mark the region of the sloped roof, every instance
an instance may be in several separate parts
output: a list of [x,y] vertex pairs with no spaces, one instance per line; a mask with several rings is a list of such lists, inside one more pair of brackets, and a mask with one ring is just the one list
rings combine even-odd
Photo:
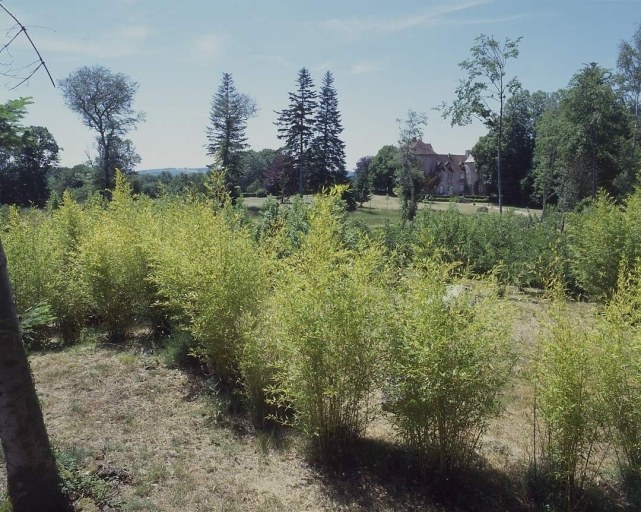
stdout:
[[433,149],[432,145],[428,143],[425,143],[420,140],[415,140],[409,143],[409,147],[413,154],[418,155],[435,155],[437,154]]

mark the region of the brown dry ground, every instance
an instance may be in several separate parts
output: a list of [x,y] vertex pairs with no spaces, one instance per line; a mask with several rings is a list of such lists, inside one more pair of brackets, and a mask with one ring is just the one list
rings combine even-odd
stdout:
[[[531,455],[530,387],[518,377],[505,392],[506,414],[492,423],[484,438],[479,468],[449,484],[420,484],[409,477],[408,460],[395,441],[386,417],[377,418],[362,445],[355,449],[354,464],[330,472],[306,461],[304,443],[295,433],[284,430],[256,431],[243,413],[229,414],[229,403],[212,389],[202,377],[166,364],[162,356],[134,342],[127,347],[116,348],[86,344],[57,352],[33,354],[30,359],[50,436],[58,450],[80,454],[83,475],[93,474],[101,467],[117,468],[131,477],[118,484],[116,510],[178,511],[367,510],[425,510],[429,511],[490,510],[532,510],[522,499],[524,493],[514,472],[522,469]],[[516,375],[522,374],[539,331],[545,305],[539,298],[514,293],[510,299],[516,308],[515,344],[520,357]],[[0,473],[0,494],[6,479]],[[97,510],[86,505],[82,510]]]

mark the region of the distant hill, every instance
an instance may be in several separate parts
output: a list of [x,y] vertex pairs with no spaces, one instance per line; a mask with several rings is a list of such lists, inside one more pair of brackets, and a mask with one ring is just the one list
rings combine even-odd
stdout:
[[204,167],[199,168],[169,168],[149,169],[137,171],[141,175],[158,175],[164,172],[168,172],[172,175],[182,174],[203,173],[208,172],[208,168]]

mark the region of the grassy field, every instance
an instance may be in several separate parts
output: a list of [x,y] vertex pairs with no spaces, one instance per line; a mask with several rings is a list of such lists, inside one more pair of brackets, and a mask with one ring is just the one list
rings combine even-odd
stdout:
[[[401,222],[400,206],[398,198],[389,196],[373,195],[371,200],[365,203],[355,211],[350,213],[351,217],[371,227],[383,227],[387,222],[394,224]],[[436,202],[420,202],[419,209],[429,208],[433,210],[440,211],[455,208],[463,214],[472,215],[479,213],[479,208],[487,209],[487,213],[498,214],[498,206],[490,203],[480,203]],[[242,200],[252,216],[257,216],[266,198],[247,197]],[[504,210],[511,210],[518,215],[529,215],[540,216],[541,210],[534,209],[504,207]],[[304,202],[311,202],[313,196],[304,196]]]
[[[412,464],[396,440],[384,413],[375,419],[366,436],[354,452],[354,459],[339,469],[326,470],[307,461],[303,440],[293,431],[283,428],[254,429],[235,396],[225,395],[204,375],[175,367],[163,349],[155,348],[143,333],[127,346],[101,345],[89,336],[84,344],[58,352],[32,354],[31,363],[51,439],[64,460],[72,460],[87,496],[76,508],[84,511],[109,510],[136,511],[227,511],[320,510],[353,511],[385,510],[462,511],[538,511],[530,502],[523,482],[527,461],[531,459],[531,390],[522,374],[536,343],[546,306],[537,298],[511,290],[508,294],[518,312],[513,340],[520,357],[517,376],[504,394],[505,414],[491,424],[483,439],[477,465],[453,479],[434,478],[422,483],[415,480]],[[590,313],[593,306],[574,304],[574,310]],[[5,480],[0,474],[0,494]],[[102,481],[99,475],[112,475]]]

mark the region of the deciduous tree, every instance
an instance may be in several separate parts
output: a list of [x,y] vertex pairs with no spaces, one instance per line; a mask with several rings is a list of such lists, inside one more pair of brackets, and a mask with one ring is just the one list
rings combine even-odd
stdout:
[[641,26],[640,24],[630,42],[624,40],[619,47],[619,53],[617,61],[617,67],[620,74],[620,82],[622,90],[626,97],[633,113],[633,120],[632,143],[633,151],[636,150],[636,144],[638,137],[639,106],[641,99]]
[[[529,199],[532,185],[531,175],[535,135],[535,125],[545,109],[548,95],[540,91],[532,93],[526,90],[521,90],[509,98],[505,103],[503,126],[503,138],[501,159],[504,172],[502,177],[503,193],[503,199],[511,204],[526,205]],[[490,129],[487,135],[481,137],[472,150],[476,163],[494,190],[496,190],[497,168],[498,134],[497,127]]]
[[84,124],[97,132],[98,160],[100,164],[100,184],[104,189],[113,190],[116,164],[119,158],[117,150],[122,147],[123,137],[144,119],[144,113],[133,110],[133,103],[138,84],[122,73],[115,73],[102,66],[84,66],[71,73],[68,77],[59,82],[67,106],[81,117]]
[[400,163],[399,156],[399,150],[396,146],[390,145],[384,145],[377,153],[374,157],[371,163],[370,172],[373,177],[373,183],[374,191],[378,193],[389,194],[394,194],[395,181],[398,171]]
[[508,38],[501,44],[493,37],[482,34],[475,39],[476,43],[471,49],[471,58],[463,61],[458,66],[467,73],[467,77],[461,80],[455,92],[456,98],[451,105],[442,105],[441,110],[444,118],[450,117],[452,125],[463,125],[470,124],[474,118],[478,119],[490,129],[495,129],[497,133],[497,181],[499,210],[502,214],[503,196],[501,165],[501,150],[503,139],[503,114],[505,103],[508,97],[520,89],[520,84],[516,76],[508,80],[506,71],[507,61],[519,55],[518,45],[521,39],[512,40]]
[[423,128],[427,123],[427,116],[423,113],[418,113],[410,109],[405,120],[397,119],[400,128],[399,145],[399,165],[396,177],[397,191],[401,205],[402,222],[413,220],[416,214],[418,205],[418,196],[425,181],[425,177],[419,161],[412,149],[411,143],[421,139],[423,134]]

